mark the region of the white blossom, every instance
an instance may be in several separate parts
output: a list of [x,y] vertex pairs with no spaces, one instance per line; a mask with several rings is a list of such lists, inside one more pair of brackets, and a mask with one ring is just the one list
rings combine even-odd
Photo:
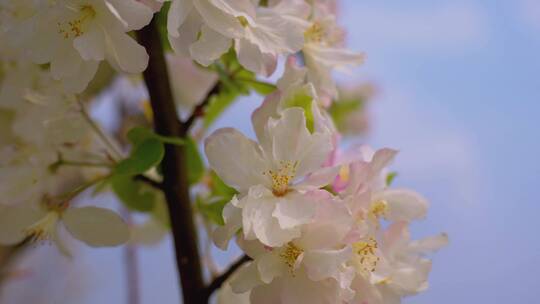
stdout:
[[175,51],[191,57],[201,64],[206,66],[212,63],[233,46],[237,54],[239,62],[247,69],[262,75],[269,75],[274,72],[277,61],[277,56],[296,53],[304,46],[304,31],[308,25],[305,21],[290,14],[284,7],[288,6],[298,10],[309,11],[309,7],[301,1],[293,0],[287,0],[282,6],[269,8],[257,7],[249,0],[232,1],[218,0],[173,0],[169,13],[168,22],[169,41]]

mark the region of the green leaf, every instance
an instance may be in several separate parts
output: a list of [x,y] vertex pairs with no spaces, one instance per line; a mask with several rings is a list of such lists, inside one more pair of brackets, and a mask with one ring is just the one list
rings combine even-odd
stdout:
[[204,174],[205,170],[205,166],[200,154],[196,143],[193,139],[189,138],[186,142],[185,148],[186,150],[186,163],[187,167],[188,179],[190,184],[195,184],[199,182]]
[[210,202],[206,202],[202,199],[199,196],[196,201],[197,210],[206,218],[218,225],[225,225],[224,220],[222,215],[224,206],[231,200],[223,198],[215,198]]
[[309,131],[312,132],[314,131],[314,118],[312,109],[313,97],[309,93],[306,88],[302,88],[290,94],[285,100],[284,104],[286,108],[295,107],[299,107],[303,109],[305,113],[306,119],[306,125]]
[[216,171],[211,171],[210,174],[211,181],[211,185],[210,186],[212,195],[217,196],[219,196],[227,198],[230,200],[234,195],[238,193],[235,189],[227,185],[215,172]]
[[162,142],[156,139],[147,139],[136,145],[133,149],[130,156],[117,164],[114,173],[117,174],[134,176],[132,175],[142,174],[160,163],[164,156],[165,150]]
[[115,175],[110,178],[111,186],[114,192],[117,196],[124,204],[129,209],[142,212],[149,212],[154,209],[156,201],[156,195],[155,191],[141,182],[134,180],[131,176],[121,175]]
[[164,143],[176,145],[184,145],[184,140],[180,138],[174,137],[164,136],[157,134],[152,130],[147,128],[138,126],[131,129],[127,134],[128,139],[133,145],[137,145],[148,139],[155,139],[160,141]]
[[224,225],[223,217],[222,214],[224,206],[228,203],[237,192],[234,188],[230,187],[224,183],[218,175],[214,171],[210,171],[210,176],[211,182],[209,186],[211,190],[211,194],[205,198],[197,197],[197,207],[200,213],[206,218],[219,225]]
[[386,179],[386,184],[387,186],[391,186],[391,185],[397,176],[399,174],[396,172],[391,172],[387,174]]
[[349,114],[357,111],[361,111],[363,109],[365,101],[361,98],[356,98],[352,99],[344,99],[333,102],[329,110],[330,115],[332,118],[339,131],[344,131],[344,125]]
[[252,89],[259,94],[264,96],[268,95],[272,93],[276,90],[276,86],[270,83],[259,81],[255,79],[248,79],[237,77],[235,77],[235,80],[244,83],[250,88]]

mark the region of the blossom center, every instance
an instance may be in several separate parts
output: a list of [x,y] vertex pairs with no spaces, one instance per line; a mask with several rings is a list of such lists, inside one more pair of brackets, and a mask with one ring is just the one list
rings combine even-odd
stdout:
[[316,22],[305,32],[304,37],[307,42],[320,43],[324,40],[326,35],[325,30],[322,25],[318,22]]
[[65,39],[74,38],[78,37],[84,34],[85,30],[85,25],[96,16],[96,12],[93,6],[87,4],[85,5],[81,5],[78,9],[78,17],[72,19],[65,22],[58,22],[58,33],[62,35]]
[[262,174],[267,175],[271,178],[272,186],[272,191],[275,196],[284,196],[288,192],[290,184],[294,178],[296,174],[298,163],[297,161],[280,161],[279,166],[277,170],[269,170]]
[[388,203],[384,200],[379,200],[372,204],[371,208],[370,206],[369,214],[375,218],[378,219],[386,214],[388,210]]
[[366,276],[370,273],[375,271],[377,265],[380,259],[375,252],[378,247],[378,242],[373,238],[371,237],[365,241],[360,241],[353,244],[353,249],[356,256],[356,267],[358,271],[362,274]]
[[54,234],[60,215],[57,211],[49,211],[44,217],[29,227],[24,231],[27,236],[34,242],[39,242],[43,241],[50,240]]
[[286,245],[286,246],[280,254],[279,256],[281,257],[283,261],[287,266],[291,274],[294,274],[296,267],[296,263],[298,258],[303,252],[303,250],[292,243],[290,243]]

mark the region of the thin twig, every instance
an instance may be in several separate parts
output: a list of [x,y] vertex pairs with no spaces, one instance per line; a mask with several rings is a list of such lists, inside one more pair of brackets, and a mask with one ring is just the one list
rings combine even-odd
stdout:
[[205,288],[204,295],[206,299],[206,303],[208,300],[215,291],[220,288],[225,281],[238,269],[243,265],[252,259],[246,255],[244,255],[228,267],[229,268],[216,278]]
[[208,93],[203,101],[195,107],[192,113],[183,124],[183,130],[187,133],[194,123],[197,118],[204,116],[205,112],[205,109],[211,100],[212,96],[215,95],[219,94],[221,87],[220,82],[218,82]]
[[89,125],[92,129],[105,145],[105,146],[109,148],[111,153],[115,155],[113,156],[118,159],[122,157],[122,153],[119,149],[113,142],[103,131],[90,116],[83,102],[79,101],[80,106],[80,110],[84,119],[86,120]]

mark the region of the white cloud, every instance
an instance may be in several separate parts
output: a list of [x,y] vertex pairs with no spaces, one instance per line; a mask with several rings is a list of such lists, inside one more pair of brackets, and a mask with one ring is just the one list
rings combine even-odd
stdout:
[[489,37],[489,21],[486,13],[481,7],[465,2],[461,3],[457,2],[441,5],[412,5],[404,7],[400,3],[384,4],[367,1],[348,0],[343,2],[342,9],[343,17],[349,30],[351,41],[357,48],[363,45],[386,48],[390,50],[394,49],[398,52],[404,50],[428,52],[435,52],[444,54],[467,51],[471,49],[475,49],[483,46]]

